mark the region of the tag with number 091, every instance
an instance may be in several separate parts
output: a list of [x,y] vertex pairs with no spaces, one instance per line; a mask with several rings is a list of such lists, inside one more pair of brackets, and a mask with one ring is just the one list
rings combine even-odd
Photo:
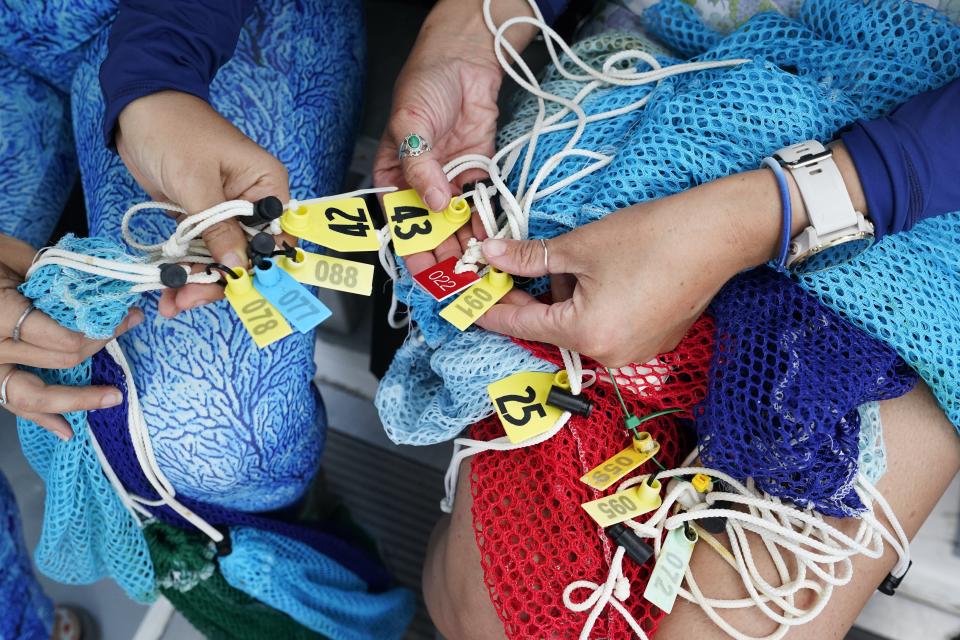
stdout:
[[546,400],[551,388],[555,383],[562,387],[559,374],[542,372],[520,372],[490,384],[487,389],[499,418],[511,443],[524,441],[548,431],[562,415],[562,409],[547,404]]
[[696,543],[698,539],[698,535],[692,527],[688,529],[682,526],[668,532],[643,595],[645,599],[657,606],[667,614],[671,613]]
[[433,250],[470,220],[471,210],[464,198],[454,198],[445,210],[438,212],[430,211],[415,190],[409,189],[385,194],[383,198],[384,211],[393,241],[395,253],[402,256]]
[[233,270],[237,278],[227,277],[224,293],[226,298],[240,318],[244,326],[253,338],[258,347],[262,348],[291,334],[292,330],[290,326],[275,308],[254,288],[252,279],[246,270],[237,268]]
[[253,280],[255,288],[270,304],[274,306],[297,331],[305,333],[311,330],[331,316],[331,311],[305,287],[294,279],[290,274],[272,264],[271,260],[264,260],[264,268],[256,266]]
[[[632,446],[627,448],[616,454],[599,465],[580,478],[581,481],[597,490],[605,490],[626,476],[658,453],[660,447],[656,441],[651,440],[652,445],[648,451],[641,452]],[[649,438],[649,434],[641,431],[640,437]]]
[[660,507],[663,502],[659,492],[662,485],[656,480],[649,484],[645,480],[638,485],[630,487],[622,491],[581,505],[584,510],[601,526],[606,527],[631,519],[652,511]]
[[300,202],[296,209],[284,211],[280,220],[282,229],[292,235],[341,252],[377,251],[380,246],[379,238],[372,223],[364,199],[357,197],[337,199]]
[[440,316],[448,321],[463,332],[513,288],[513,281],[510,275],[492,268],[485,276],[472,285],[440,312]]
[[277,265],[300,283],[367,296],[372,294],[374,267],[370,264],[306,252],[298,248],[296,260],[285,257],[278,258]]

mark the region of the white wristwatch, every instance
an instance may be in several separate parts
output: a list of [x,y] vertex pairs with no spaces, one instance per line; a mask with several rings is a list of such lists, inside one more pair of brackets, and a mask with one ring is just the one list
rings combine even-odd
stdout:
[[817,271],[848,261],[873,244],[874,226],[859,212],[855,210],[840,172],[833,159],[831,151],[818,142],[811,140],[792,145],[777,151],[773,156],[795,179],[811,224],[791,240],[786,265],[792,269],[805,272]]

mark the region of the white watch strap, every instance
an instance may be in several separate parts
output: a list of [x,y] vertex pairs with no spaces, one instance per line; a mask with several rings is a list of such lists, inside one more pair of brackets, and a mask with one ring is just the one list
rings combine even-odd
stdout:
[[853,206],[842,177],[830,151],[817,141],[806,141],[779,150],[774,155],[795,179],[812,226],[821,237],[843,229],[856,228],[858,224],[858,215]]

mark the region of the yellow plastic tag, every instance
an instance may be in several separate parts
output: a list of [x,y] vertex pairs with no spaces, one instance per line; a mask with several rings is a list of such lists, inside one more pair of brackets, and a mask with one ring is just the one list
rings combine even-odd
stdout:
[[276,264],[301,283],[331,289],[368,296],[372,293],[374,266],[365,263],[306,252],[298,248],[296,259],[280,257]]
[[663,502],[659,492],[662,484],[657,480],[648,485],[646,479],[639,484],[628,488],[623,491],[592,501],[582,504],[582,508],[601,526],[606,527],[631,519],[652,511],[660,507]]
[[400,256],[433,250],[470,220],[470,207],[462,197],[454,198],[446,209],[440,212],[430,211],[415,190],[409,189],[389,193],[383,196],[384,210],[393,241],[395,253]]
[[253,338],[258,347],[262,348],[291,334],[292,328],[277,310],[254,288],[251,276],[245,269],[236,268],[232,270],[239,278],[233,278],[227,277],[224,293],[227,300],[239,316],[244,326]]
[[659,452],[659,444],[646,432],[640,432],[639,441],[647,441],[652,444],[647,451],[640,451],[633,444],[605,461],[579,479],[596,490],[605,490],[626,476]]
[[438,314],[462,331],[469,327],[507,293],[513,288],[513,278],[509,275],[492,267],[486,275],[468,288]]
[[363,198],[356,197],[348,198],[302,202],[297,209],[284,211],[280,219],[282,229],[292,235],[341,252],[377,251],[381,245]]
[[643,595],[645,599],[652,603],[666,613],[671,613],[696,543],[699,537],[693,526],[688,531],[682,526],[668,532]]
[[499,418],[511,443],[524,441],[548,431],[553,426],[563,413],[562,409],[547,404],[546,400],[553,385],[570,388],[565,370],[557,373],[533,372],[523,372],[517,373],[488,385],[487,390]]

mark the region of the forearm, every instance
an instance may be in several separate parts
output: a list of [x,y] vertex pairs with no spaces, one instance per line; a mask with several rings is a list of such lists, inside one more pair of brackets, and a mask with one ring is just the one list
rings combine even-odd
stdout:
[[[487,60],[499,68],[494,51],[493,36],[485,22],[483,11],[484,0],[441,0],[435,6],[427,18],[422,28],[417,46],[432,46],[436,43],[447,47],[451,46],[469,56]],[[499,26],[508,19],[519,16],[533,17],[533,12],[527,0],[498,0],[490,4],[491,17],[495,26]],[[522,52],[535,36],[538,31],[530,25],[520,24],[505,31],[505,38],[518,52]]]

